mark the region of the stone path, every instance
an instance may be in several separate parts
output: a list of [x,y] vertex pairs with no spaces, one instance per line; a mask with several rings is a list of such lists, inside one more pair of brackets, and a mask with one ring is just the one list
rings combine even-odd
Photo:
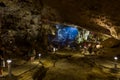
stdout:
[[[36,60],[32,62],[28,62],[24,64],[14,68],[12,68],[12,73],[14,76],[17,76],[18,80],[32,80],[32,75],[34,73],[34,71],[36,71],[38,69],[38,67],[40,67],[41,65],[38,60]],[[3,71],[3,75],[6,76],[8,75],[8,71],[7,70]],[[0,78],[0,80],[8,80],[8,79],[6,79],[6,77]],[[7,68],[6,69],[7,69]]]
[[[55,66],[53,66],[53,62],[55,61],[50,58],[46,59],[48,58],[42,59],[41,58],[42,64],[43,62],[45,67],[49,67],[50,69],[47,74],[52,73],[50,72],[54,72],[51,70],[56,70],[58,72],[60,70],[62,70],[65,74],[65,72],[63,71],[67,71],[67,72],[66,74],[63,75],[70,75],[70,76],[72,75],[67,73],[69,73],[68,71],[70,70],[70,71],[72,70],[76,70],[77,75],[76,73],[77,76],[78,72],[80,74],[80,72],[84,72],[84,69],[83,71],[79,71],[83,69],[79,66],[77,65],[76,65],[73,63],[69,62],[66,57],[63,57],[65,55],[58,53],[57,57],[58,59],[58,56],[58,55],[62,55],[63,56],[59,56],[60,57],[61,57],[55,64]],[[32,77],[33,73],[42,65],[39,63],[39,60],[36,60],[32,62],[28,62],[22,65],[20,65],[14,68],[12,66],[12,74],[15,76],[17,76],[18,80],[33,80]],[[96,62],[98,66],[102,66],[102,68],[105,72],[110,73],[111,73],[110,70],[110,69],[114,67],[114,61],[105,60],[105,61],[101,59],[99,60],[100,59],[95,59],[95,63]],[[75,58],[90,57],[91,59],[95,56],[93,54],[92,56],[86,55],[88,56],[84,55],[84,56],[79,54],[79,53],[77,54],[71,54],[73,55],[69,57],[74,58],[76,59],[74,60],[78,60]],[[8,73],[7,70],[5,70],[3,74],[5,77]],[[117,76],[120,80],[120,73],[116,74],[118,75],[115,74],[115,76]],[[10,79],[0,78],[0,80],[8,80]],[[118,61],[118,66],[116,67],[120,68],[120,64]],[[82,78],[78,76],[79,77],[75,80]],[[70,73],[71,73],[75,72],[73,71],[71,72]],[[77,78],[75,77],[73,76],[73,78]],[[60,72],[59,72],[60,74],[62,73]],[[82,76],[83,74],[83,73],[81,74]],[[59,75],[58,73],[57,77]],[[50,54],[53,55],[55,54]],[[76,69],[77,67],[77,71]]]

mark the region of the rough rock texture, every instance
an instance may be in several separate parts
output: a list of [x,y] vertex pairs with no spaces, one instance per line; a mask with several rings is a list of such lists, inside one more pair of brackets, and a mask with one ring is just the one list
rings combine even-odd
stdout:
[[[2,45],[2,47],[5,47],[6,51],[6,53],[12,53],[16,52],[21,54],[26,53],[28,53],[31,48],[36,48],[37,51],[40,52],[38,51],[46,52],[47,50],[46,51],[48,44],[48,39],[47,35],[50,34],[54,33],[54,27],[50,24],[46,23],[46,21],[42,20],[41,21],[41,16],[43,16],[41,12],[41,4],[37,10],[35,3],[30,1],[24,0],[12,0],[14,1],[6,0],[0,0],[0,39],[1,43],[0,44],[0,49]],[[43,11],[44,13],[45,11],[45,10]],[[47,9],[49,8],[45,8]]]
[[75,24],[88,29],[101,32],[104,33],[111,34],[114,38],[119,39],[120,39],[119,34],[119,29],[120,31],[119,26],[120,26],[119,22],[120,18],[120,14],[118,13],[120,13],[119,8],[120,10],[120,4],[119,6],[120,1],[119,0],[113,1],[115,0],[99,0],[101,1],[95,0],[64,0],[58,1],[60,0],[55,0],[51,2],[51,0],[43,0],[43,3],[45,6],[48,5],[53,9],[55,9],[59,14],[59,16],[61,16],[63,20],[63,22],[66,22]]
[[[119,39],[120,39],[119,32],[120,28],[119,30],[120,23],[119,25],[120,16],[119,11],[120,7],[119,5],[120,1],[118,0],[117,1],[111,0],[99,0],[101,1],[93,0],[76,0],[78,1],[72,0],[60,0],[62,1],[56,0],[53,1],[49,0],[11,0],[13,1],[5,0],[1,0],[0,2],[0,6],[5,7],[9,7],[10,9],[8,10],[12,10],[13,14],[16,9],[19,14],[19,11],[18,10],[21,9],[20,12],[24,12],[21,14],[17,16],[23,16],[23,14],[25,14],[29,15],[30,16],[26,16],[24,15],[24,19],[30,21],[32,17],[30,15],[32,14],[33,16],[33,13],[35,18],[36,14],[41,14],[41,16],[40,16],[42,21],[47,23],[58,22],[74,24],[78,25],[81,27],[89,29],[89,30],[98,31],[102,33],[109,34],[113,36],[114,38]],[[33,19],[32,22],[36,21],[37,19]],[[38,22],[34,22],[36,23]]]
[[[14,52],[23,56],[20,57],[27,56],[22,54],[27,54],[31,48],[35,48],[37,51],[37,53],[42,52],[42,53],[46,53],[48,44],[48,36],[46,35],[54,33],[54,28],[52,25],[57,23],[70,24],[74,24],[92,31],[99,32],[105,34],[107,34],[114,37],[107,40],[102,43],[103,47],[104,48],[98,49],[98,53],[102,54],[102,56],[108,56],[119,55],[120,53],[119,48],[120,50],[120,30],[119,26],[120,26],[119,22],[120,18],[120,4],[119,6],[120,0],[52,0],[1,0],[0,1],[0,48],[4,46],[6,50],[5,50],[9,57],[11,58],[13,53],[14,58],[15,56]],[[74,60],[70,60],[69,56],[67,61],[66,59],[64,60],[62,59],[56,62],[55,67],[50,67],[50,68],[47,72],[45,71],[46,75],[42,74],[46,77],[42,80],[90,80],[88,79],[96,80],[100,75],[103,77],[98,79],[100,80],[107,79],[103,76],[107,74],[99,73],[100,72],[99,68],[96,72],[95,66],[94,68],[94,63],[88,59],[83,60],[82,58],[79,62],[79,60],[75,60],[78,62],[71,62]],[[90,71],[90,75],[85,73]],[[97,73],[98,70],[98,74],[95,73]]]
[[[82,27],[93,31],[102,33],[110,35],[119,40],[120,38],[119,33],[120,31],[119,26],[120,26],[119,22],[120,18],[119,9],[120,8],[119,5],[120,1],[118,0],[117,1],[111,0],[99,0],[101,1],[93,0],[60,0],[62,1],[56,0],[53,1],[49,0],[0,0],[0,35],[1,39],[0,39],[2,44],[0,45],[8,45],[7,47],[12,49],[9,50],[18,51],[19,53],[19,49],[18,48],[23,47],[24,48],[29,46],[32,47],[39,46],[39,45],[43,47],[38,49],[38,50],[42,50],[46,51],[47,47],[47,35],[50,34],[54,33],[54,29],[51,26],[56,23],[59,22],[64,24],[68,23],[77,25],[80,27]],[[15,45],[16,45],[20,46],[17,48]],[[112,2],[112,6],[111,4]]]
[[97,54],[98,53],[103,56],[106,57],[120,56],[120,52],[119,54],[120,50],[119,52],[120,46],[120,41],[116,39],[112,38],[108,38],[110,39],[106,39],[105,41],[101,42],[102,47],[101,48],[97,50]]

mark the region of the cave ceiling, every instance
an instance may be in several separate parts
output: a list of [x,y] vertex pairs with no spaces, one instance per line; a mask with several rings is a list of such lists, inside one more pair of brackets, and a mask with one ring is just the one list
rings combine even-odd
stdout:
[[[39,12],[37,13],[42,14],[42,18],[44,21],[48,20],[48,22],[57,22],[70,24],[74,24],[92,31],[99,32],[110,35],[117,39],[120,39],[120,22],[119,24],[120,18],[120,0],[51,0],[53,1],[49,0],[0,0],[0,2],[6,4],[1,6],[6,6],[10,7],[10,5],[20,5],[21,7],[25,6],[29,7],[25,9],[38,10],[35,12]],[[13,6],[13,7],[18,8],[20,7]]]
[[55,0],[51,2],[50,0],[43,0],[43,3],[51,7],[57,11],[62,18],[64,22],[66,22],[78,25],[85,28],[92,30],[98,31],[104,33],[110,34],[114,37],[118,39],[119,39],[119,26],[120,26],[119,22],[120,18],[120,13],[119,15],[120,11],[119,12],[120,8],[120,0],[115,0],[117,1],[113,0],[64,0],[58,1],[60,0]]

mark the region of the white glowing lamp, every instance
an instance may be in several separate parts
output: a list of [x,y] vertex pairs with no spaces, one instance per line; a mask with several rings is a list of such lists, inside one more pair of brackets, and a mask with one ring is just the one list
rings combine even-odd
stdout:
[[7,60],[7,62],[8,64],[12,62],[12,60]]
[[56,50],[56,48],[53,48],[54,53]]
[[41,55],[39,52],[38,56],[40,57]]
[[118,57],[114,57],[114,60],[118,60]]
[[97,49],[101,48],[101,45],[96,45],[96,47]]

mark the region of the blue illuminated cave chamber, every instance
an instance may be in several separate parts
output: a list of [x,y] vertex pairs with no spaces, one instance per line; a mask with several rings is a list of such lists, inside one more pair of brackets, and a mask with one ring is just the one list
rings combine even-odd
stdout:
[[100,40],[99,39],[97,36],[98,35],[94,33],[85,29],[79,28],[79,30],[76,28],[78,27],[65,25],[58,24],[56,26],[55,24],[56,30],[56,31],[55,35],[50,37],[49,35],[49,40],[53,47],[59,48],[59,49],[67,47],[69,47],[73,49],[78,49],[78,50],[84,47],[84,46],[88,46],[88,44],[95,43]]
[[52,42],[54,45],[54,46],[58,47],[58,46],[63,48],[64,47],[68,46],[68,45],[72,47],[73,46],[75,46],[76,37],[78,36],[78,29],[72,26],[69,26],[57,24],[56,26],[57,32],[56,30],[56,35]]

